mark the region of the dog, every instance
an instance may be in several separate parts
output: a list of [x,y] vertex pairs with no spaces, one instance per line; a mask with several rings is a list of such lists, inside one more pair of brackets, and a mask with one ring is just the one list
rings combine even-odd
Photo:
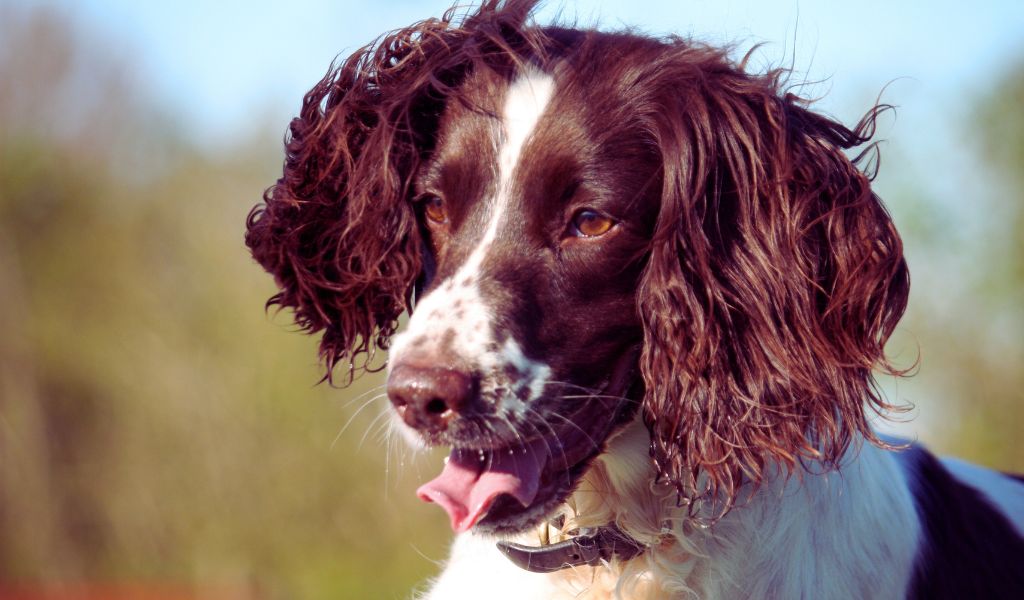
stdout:
[[[897,410],[875,387],[873,371],[905,375],[882,351],[906,306],[910,281],[898,232],[860,165],[870,151],[851,159],[846,152],[870,144],[880,105],[852,129],[814,111],[787,88],[784,69],[753,75],[724,50],[691,40],[533,25],[531,0],[487,0],[470,14],[427,20],[383,37],[337,65],[305,97],[300,115],[290,125],[283,175],[248,216],[246,241],[256,261],[275,276],[280,291],[267,304],[290,308],[304,331],[322,334],[320,353],[330,379],[342,362],[343,384],[373,367],[376,350],[389,350],[387,387],[393,424],[416,446],[451,446],[443,471],[416,493],[446,510],[457,537],[446,565],[425,598],[1019,598],[1024,591],[1024,485],[1019,479],[952,460],[942,462],[918,446],[881,438],[869,425],[869,415]],[[412,315],[398,334],[401,314]]]

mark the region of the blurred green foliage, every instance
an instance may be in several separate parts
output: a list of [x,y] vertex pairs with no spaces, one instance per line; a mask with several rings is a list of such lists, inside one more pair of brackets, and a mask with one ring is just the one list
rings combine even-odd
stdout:
[[382,381],[367,376],[349,391],[316,385],[315,341],[294,333],[285,314],[273,320],[262,308],[274,284],[249,258],[242,239],[246,214],[280,170],[280,137],[263,134],[225,155],[205,156],[175,137],[172,119],[128,92],[130,70],[53,13],[40,13],[4,24],[0,39],[0,317],[0,582],[167,581],[238,587],[260,598],[399,598],[436,567],[426,557],[442,559],[447,527],[441,514],[418,502],[400,444],[386,453],[380,440],[382,398],[372,402],[334,443],[342,427]]
[[[958,456],[1003,471],[1024,473],[1024,447],[1017,442],[1024,427],[1024,96],[1024,59],[1019,61],[994,80],[991,89],[964,91],[970,103],[959,122],[936,123],[936,127],[953,128],[959,147],[935,147],[918,153],[923,157],[953,152],[966,155],[964,168],[975,169],[969,181],[960,174],[912,167],[898,155],[883,162],[883,175],[890,175],[884,198],[892,210],[904,239],[913,284],[907,313],[886,349],[910,365],[916,357],[920,364],[913,378],[897,382],[882,380],[892,394],[915,405],[916,430],[934,452]],[[927,180],[946,188],[940,199],[922,192],[920,182]]]
[[[225,153],[205,154],[175,135],[174,114],[164,114],[132,85],[132,69],[111,49],[50,11],[6,15],[0,22],[0,532],[0,582],[152,581],[233,586],[259,598],[399,598],[435,569],[449,537],[442,513],[413,499],[414,482],[427,478],[398,443],[384,444],[380,377],[365,377],[347,391],[316,385],[315,340],[293,333],[287,314],[269,319],[261,307],[274,286],[248,256],[241,240],[245,215],[280,171],[280,136],[255,125],[253,137]],[[936,446],[1000,468],[1024,471],[1024,446],[1020,445],[1024,364],[1024,81],[1024,64],[983,101],[970,128],[998,186],[990,238],[971,248],[970,297],[957,305],[955,323],[939,317],[927,303],[913,305],[906,323],[922,350],[922,373],[940,400],[918,401],[924,411],[951,410]],[[908,215],[907,248],[939,247],[951,232],[912,215],[929,204],[908,190],[886,198],[898,214]],[[925,288],[916,298],[938,292]]]
[[[922,346],[929,348],[925,358],[934,364],[928,375],[954,406],[945,429],[947,433],[940,446],[946,451],[1009,471],[1024,472],[1024,445],[1019,443],[1024,427],[1024,60],[1020,60],[983,95],[964,127],[965,144],[977,154],[976,162],[990,186],[986,197],[963,196],[959,201],[979,213],[984,231],[966,240],[958,249],[964,267],[954,275],[967,282],[968,293],[953,306],[956,318],[937,319],[934,315],[916,314]],[[941,232],[919,243],[935,245],[956,237],[952,232]],[[962,222],[951,226],[963,234]],[[929,290],[940,295],[942,290]]]

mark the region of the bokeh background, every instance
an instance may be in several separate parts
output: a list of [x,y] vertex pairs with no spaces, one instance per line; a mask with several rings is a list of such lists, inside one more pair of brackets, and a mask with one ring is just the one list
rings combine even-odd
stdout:
[[[414,500],[413,489],[439,468],[440,456],[414,457],[384,433],[379,378],[367,377],[345,391],[321,385],[314,340],[295,333],[287,314],[269,315],[262,309],[273,283],[247,256],[242,240],[245,215],[280,172],[283,132],[306,90],[321,77],[336,54],[346,54],[384,31],[443,12],[446,1],[177,2],[0,0],[0,598],[402,598],[443,559],[448,533],[443,512]],[[904,235],[913,278],[910,308],[889,349],[906,366],[921,358],[915,378],[881,381],[891,398],[917,406],[901,423],[879,425],[922,440],[938,450],[1006,470],[1024,471],[1024,8],[1020,2],[727,2],[583,0],[545,5],[538,18],[688,35],[744,50],[761,41],[754,68],[790,64],[805,96],[820,98],[818,108],[852,124],[879,97],[899,108],[881,121],[882,169],[876,184]]]

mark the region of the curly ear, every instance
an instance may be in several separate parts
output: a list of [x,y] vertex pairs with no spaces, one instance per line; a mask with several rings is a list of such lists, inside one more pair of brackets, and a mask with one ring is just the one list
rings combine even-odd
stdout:
[[324,332],[319,350],[330,377],[336,362],[349,358],[348,380],[370,363],[375,347],[385,350],[401,313],[409,307],[411,289],[421,270],[421,245],[414,211],[409,200],[411,181],[425,140],[414,136],[413,129],[429,137],[431,130],[427,83],[421,80],[432,70],[426,60],[426,53],[440,50],[447,33],[444,22],[425,22],[383,38],[378,44],[360,50],[326,75],[305,97],[300,115],[291,122],[282,177],[264,195],[264,203],[255,207],[248,216],[246,242],[254,258],[275,277],[280,290],[267,304],[294,309],[295,321],[306,333]]
[[647,389],[643,411],[652,435],[652,453],[661,474],[676,486],[682,499],[710,498],[722,514],[731,507],[743,481],[759,484],[770,468],[788,474],[805,458],[834,468],[857,434],[881,444],[869,427],[865,407],[881,412],[895,409],[875,389],[873,368],[902,375],[886,358],[882,348],[905,309],[910,281],[900,239],[886,210],[871,190],[869,180],[842,151],[869,141],[880,107],[876,107],[852,130],[808,110],[800,99],[780,91],[784,71],[753,77],[717,50],[678,41],[651,73],[652,102],[647,127],[662,155],[664,184],[652,253],[642,280],[638,303],[646,333],[641,369]]
[[442,19],[427,20],[389,34],[358,51],[334,68],[305,96],[300,115],[291,122],[282,177],[264,195],[264,202],[249,212],[246,240],[254,258],[275,277],[280,290],[267,304],[294,309],[296,323],[307,333],[324,332],[319,350],[330,380],[336,362],[348,358],[347,384],[360,371],[369,369],[375,348],[386,350],[403,311],[410,308],[413,291],[428,262],[412,202],[413,177],[421,161],[431,152],[443,106],[470,69],[527,43],[523,27],[535,0],[487,0],[475,13],[463,16],[457,24],[454,10],[449,10]]

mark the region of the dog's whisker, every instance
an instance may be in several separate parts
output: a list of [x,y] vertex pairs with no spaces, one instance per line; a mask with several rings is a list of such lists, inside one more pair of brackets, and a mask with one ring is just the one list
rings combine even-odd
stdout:
[[[537,416],[536,422],[530,424],[543,442],[549,455],[555,454],[551,446],[552,443],[557,444],[562,461],[565,465],[569,462],[563,445],[557,431],[536,411],[532,409],[528,409],[529,412]],[[537,425],[543,425],[549,432],[550,436],[543,434]],[[568,480],[568,469],[565,473],[567,477],[567,485],[571,485],[571,481]]]
[[386,394],[380,394],[367,400],[355,411],[353,413],[341,428],[332,441],[329,448],[333,450],[337,443],[341,438],[345,432],[358,416],[364,410],[370,405],[379,400],[386,397]]
[[[374,418],[364,431],[357,446],[357,449],[361,449],[373,427],[379,426],[382,419],[389,419],[390,417],[389,412],[383,411]],[[386,427],[387,423],[385,420],[384,424]]]
[[414,551],[417,554],[422,558],[435,565],[436,566],[440,567],[444,565],[444,560],[433,559],[428,556],[422,551],[414,544],[410,542],[410,546]]
[[518,427],[513,422],[511,418],[503,414],[499,414],[498,416],[506,427],[513,435],[517,444],[525,450],[526,443]]
[[389,497],[390,485],[392,484],[391,475],[391,466],[393,435],[393,427],[388,427],[384,435],[385,436],[384,443],[385,455],[383,495],[386,502]]
[[595,448],[599,448],[600,444],[584,429],[570,419],[556,412],[550,412],[550,416],[560,419],[570,427],[583,435],[590,443]]
[[578,395],[568,395],[558,396],[559,400],[612,400],[624,403],[635,404],[639,402],[639,401],[623,396],[603,394],[592,394],[586,395],[580,394]]
[[346,408],[352,404],[359,401],[368,395],[374,394],[383,391],[386,387],[386,382],[372,387],[353,397],[344,399],[342,403],[342,407]]
[[385,411],[383,416],[389,417],[375,425],[375,429],[373,436],[376,440],[377,443],[383,445],[386,441],[390,439],[391,425],[391,421],[390,414]]

